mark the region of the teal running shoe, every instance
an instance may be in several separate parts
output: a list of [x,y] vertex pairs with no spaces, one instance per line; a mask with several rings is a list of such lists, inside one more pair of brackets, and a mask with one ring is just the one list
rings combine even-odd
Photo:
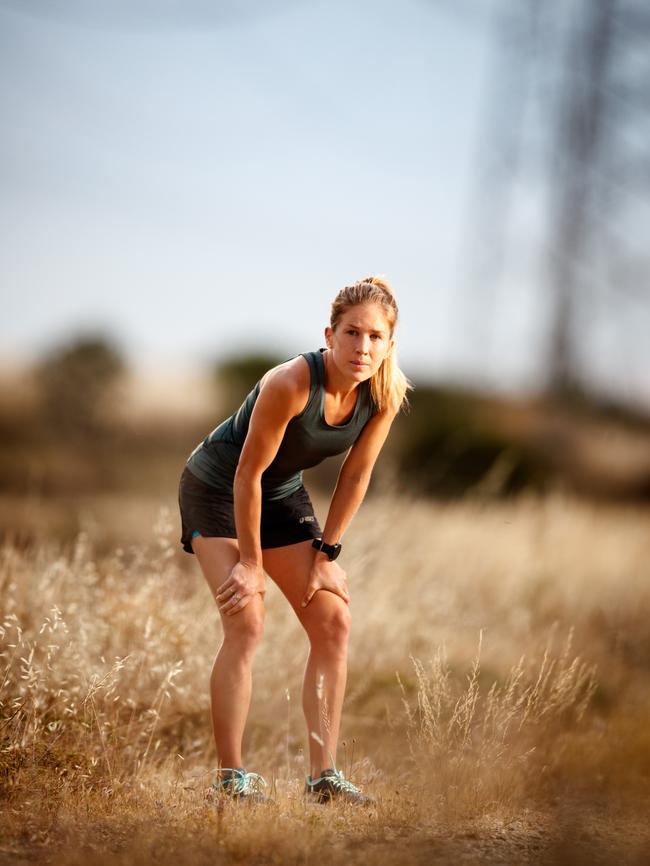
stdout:
[[344,778],[343,772],[332,768],[326,768],[318,778],[314,779],[310,776],[306,777],[305,794],[309,799],[313,799],[320,803],[327,803],[336,800],[362,805],[368,805],[374,802],[373,798],[362,793],[356,785]]
[[222,794],[234,799],[260,803],[270,802],[270,798],[265,797],[260,788],[266,787],[266,782],[261,775],[253,772],[247,772],[244,767],[238,768],[223,768],[218,772],[218,776],[211,786],[217,793]]

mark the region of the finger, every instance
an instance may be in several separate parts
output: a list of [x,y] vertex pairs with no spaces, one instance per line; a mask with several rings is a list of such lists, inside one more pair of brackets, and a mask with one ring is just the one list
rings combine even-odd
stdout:
[[347,591],[344,589],[340,589],[337,593],[342,600],[347,604],[349,604],[349,595]]
[[225,612],[229,610],[240,602],[244,596],[241,592],[235,592],[225,601],[220,605],[220,610]]
[[339,597],[347,604],[349,604],[349,595],[345,589],[343,588],[325,587],[321,587],[321,589],[325,590],[337,595]]
[[219,592],[216,597],[221,599],[225,601],[229,599],[234,595],[238,593],[241,595],[244,590],[242,586],[238,582],[232,581],[229,586]]
[[311,600],[317,588],[316,586],[308,586],[308,587],[302,601],[301,606],[306,607]]
[[216,592],[216,596],[223,595],[229,588],[232,589],[234,585],[234,578],[229,576],[222,584],[217,587]]
[[247,605],[250,600],[251,596],[249,595],[245,595],[229,610],[225,612],[227,616],[231,616],[241,611]]

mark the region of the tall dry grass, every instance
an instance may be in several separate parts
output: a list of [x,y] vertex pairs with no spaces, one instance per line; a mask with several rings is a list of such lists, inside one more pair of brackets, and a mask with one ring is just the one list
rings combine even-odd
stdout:
[[[366,502],[346,537],[345,561],[352,595],[353,630],[339,766],[377,797],[376,806],[366,811],[306,809],[301,797],[306,737],[298,699],[307,644],[290,608],[274,586],[268,587],[266,635],[256,660],[253,703],[246,735],[246,763],[268,779],[276,804],[254,815],[213,801],[208,789],[215,762],[209,715],[208,677],[221,632],[217,612],[194,559],[178,551],[176,515],[170,502],[143,541],[98,555],[101,527],[79,535],[72,546],[46,538],[24,550],[9,542],[0,551],[1,642],[0,671],[0,780],[4,817],[0,854],[46,858],[51,851],[63,852],[70,863],[91,855],[106,863],[214,859],[300,862],[336,840],[328,858],[337,862],[397,861],[408,850],[415,862],[436,850],[442,859],[479,851],[482,863],[520,851],[520,863],[558,857],[557,834],[571,816],[600,814],[632,816],[650,803],[650,737],[647,724],[650,645],[650,543],[647,511],[589,504],[559,496],[502,503],[431,504],[403,497],[383,496]],[[637,823],[638,849],[646,843]]]

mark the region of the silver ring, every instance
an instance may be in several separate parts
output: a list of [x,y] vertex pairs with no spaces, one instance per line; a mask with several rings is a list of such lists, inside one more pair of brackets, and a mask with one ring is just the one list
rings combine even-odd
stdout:
[[232,600],[238,601],[240,597],[240,596],[238,592],[235,592],[232,598],[234,599]]

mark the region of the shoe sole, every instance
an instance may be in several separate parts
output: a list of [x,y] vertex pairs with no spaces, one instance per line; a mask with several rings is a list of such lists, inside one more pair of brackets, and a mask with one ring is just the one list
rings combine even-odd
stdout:
[[374,800],[370,799],[366,800],[354,800],[345,798],[345,797],[327,794],[319,794],[312,792],[308,792],[304,794],[305,802],[317,805],[327,805],[338,802],[354,805],[363,806],[369,806],[374,804]]

